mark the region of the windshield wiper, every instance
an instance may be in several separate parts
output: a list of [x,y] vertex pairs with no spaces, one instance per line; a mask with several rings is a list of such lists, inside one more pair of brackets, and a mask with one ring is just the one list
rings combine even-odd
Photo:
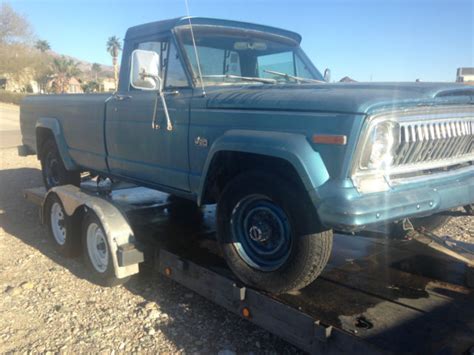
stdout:
[[323,83],[327,83],[324,81],[318,80],[316,79],[304,78],[291,75],[284,73],[271,70],[263,70],[264,72],[275,75],[283,77],[287,79],[292,79],[298,82],[308,82]]
[[260,82],[270,84],[275,84],[276,80],[275,79],[267,78],[251,77],[247,77],[229,74],[224,74],[222,75],[203,75],[204,78],[224,78],[235,79],[239,79],[243,81],[249,81]]

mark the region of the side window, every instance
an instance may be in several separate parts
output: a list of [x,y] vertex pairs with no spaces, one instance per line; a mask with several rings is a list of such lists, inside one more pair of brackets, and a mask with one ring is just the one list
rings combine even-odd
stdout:
[[167,68],[165,86],[168,87],[185,87],[189,86],[189,84],[184,70],[175,45],[171,41],[169,48],[169,54],[167,62]]

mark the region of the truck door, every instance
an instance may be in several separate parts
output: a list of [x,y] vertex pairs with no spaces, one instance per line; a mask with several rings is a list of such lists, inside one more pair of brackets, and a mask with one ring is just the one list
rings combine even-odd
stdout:
[[[126,86],[121,84],[121,90],[108,102],[106,110],[106,143],[108,155],[108,165],[111,173],[116,176],[166,189],[166,187],[185,191],[189,191],[188,173],[189,169],[188,148],[189,106],[192,90],[178,56],[175,44],[170,38],[152,38],[135,43],[130,43],[130,49],[123,54],[129,56],[134,49],[153,50],[160,54],[161,76],[165,81],[164,86],[165,95],[173,130],[167,130],[166,120],[161,101],[157,100],[157,92],[140,90],[131,87],[128,81]],[[156,122],[158,126],[154,128],[152,124],[155,105],[157,101]],[[124,70],[131,71],[122,64]]]

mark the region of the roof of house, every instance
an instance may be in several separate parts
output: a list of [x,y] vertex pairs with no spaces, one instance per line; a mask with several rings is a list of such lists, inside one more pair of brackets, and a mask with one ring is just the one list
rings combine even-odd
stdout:
[[237,21],[198,17],[181,17],[177,18],[159,21],[140,25],[129,28],[126,33],[125,40],[127,40],[135,38],[159,33],[169,31],[178,26],[189,25],[189,21],[191,21],[192,25],[208,25],[230,27],[234,27],[258,31],[267,32],[289,38],[300,43],[301,41],[301,36],[294,32],[269,26]]

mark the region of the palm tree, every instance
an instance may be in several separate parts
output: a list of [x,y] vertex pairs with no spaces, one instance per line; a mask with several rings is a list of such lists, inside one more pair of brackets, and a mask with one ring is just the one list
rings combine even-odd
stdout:
[[54,74],[54,81],[56,85],[56,92],[60,93],[64,93],[66,92],[71,78],[77,76],[81,73],[80,69],[78,67],[78,63],[71,59],[62,56],[53,59],[52,64],[52,70]]
[[122,49],[121,42],[120,44],[120,40],[117,36],[113,36],[108,39],[106,46],[108,52],[112,57],[113,66],[114,70],[114,77],[115,85],[117,88],[118,78],[118,68],[117,61],[119,53]]
[[98,73],[102,72],[101,71],[101,65],[97,63],[93,63],[91,67],[92,74],[93,72],[95,76],[95,81],[99,80],[98,79]]
[[35,48],[39,50],[44,53],[45,52],[50,50],[51,48],[49,42],[45,40],[38,40],[35,44]]

